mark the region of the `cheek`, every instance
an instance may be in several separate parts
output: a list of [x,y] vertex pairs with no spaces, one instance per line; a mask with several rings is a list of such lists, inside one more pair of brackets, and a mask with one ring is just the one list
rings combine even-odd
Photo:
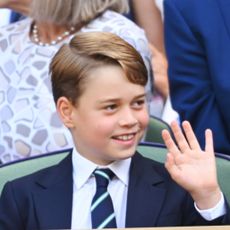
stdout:
[[101,119],[101,123],[99,119],[99,122],[95,121],[96,123],[95,129],[96,129],[95,131],[99,134],[104,135],[102,134],[106,135],[110,134],[115,130],[116,124],[116,120],[115,120],[110,117],[109,119]]
[[145,128],[148,126],[149,120],[149,116],[148,112],[144,112],[140,114],[139,118],[139,122],[140,122],[142,127]]

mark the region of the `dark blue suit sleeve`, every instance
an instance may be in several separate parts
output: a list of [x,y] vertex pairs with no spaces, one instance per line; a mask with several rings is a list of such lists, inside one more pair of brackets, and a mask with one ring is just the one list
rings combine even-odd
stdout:
[[4,187],[1,195],[0,202],[0,229],[9,230],[15,229],[20,230],[26,229],[23,226],[22,221],[16,202],[14,198],[13,190],[11,188],[10,183],[7,183]]
[[[189,120],[203,149],[205,144],[204,131],[208,128],[212,129],[214,136],[215,151],[230,154],[230,101],[228,97],[230,96],[230,87],[229,72],[227,76],[223,74],[224,69],[220,67],[217,58],[220,52],[219,47],[215,47],[217,37],[213,38],[213,34],[218,37],[218,31],[214,32],[208,36],[209,31],[204,31],[208,34],[202,34],[203,30],[198,27],[210,28],[215,25],[209,25],[209,14],[203,15],[206,7],[203,8],[202,4],[206,4],[206,1],[201,1],[165,0],[164,4],[165,20],[165,42],[169,65],[169,73],[170,91],[173,108],[180,113],[181,120]],[[185,6],[187,3],[193,5],[192,1],[195,1],[195,8]],[[209,7],[218,8],[213,1]],[[200,12],[193,12],[200,7]],[[227,95],[223,98],[223,92]]]

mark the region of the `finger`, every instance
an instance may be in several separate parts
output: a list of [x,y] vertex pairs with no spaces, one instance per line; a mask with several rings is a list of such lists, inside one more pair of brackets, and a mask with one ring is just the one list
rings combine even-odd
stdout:
[[172,156],[169,152],[167,155],[167,156],[165,164],[165,166],[167,170],[173,179],[176,180],[176,178],[178,178],[180,173],[180,169],[177,166],[174,160],[173,154]]
[[209,153],[213,153],[214,154],[213,138],[212,131],[209,129],[208,128],[205,132],[205,140],[206,142],[205,147],[205,151]]
[[181,150],[182,154],[183,153],[190,149],[190,146],[189,146],[187,141],[181,129],[176,121],[174,121],[171,123],[171,127],[175,138],[180,150]]
[[162,137],[166,146],[168,150],[168,151],[174,155],[179,154],[180,152],[177,146],[173,140],[168,130],[166,130],[166,129],[162,131]]
[[182,124],[185,134],[187,138],[187,140],[189,144],[191,149],[196,149],[201,150],[200,147],[199,143],[197,139],[189,122],[188,121],[184,121]]

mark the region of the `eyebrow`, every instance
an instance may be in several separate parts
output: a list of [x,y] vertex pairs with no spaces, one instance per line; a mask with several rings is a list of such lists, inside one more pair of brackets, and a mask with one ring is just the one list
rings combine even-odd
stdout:
[[[114,102],[120,101],[120,98],[106,98],[108,99],[99,100],[98,103],[100,104],[104,104]],[[131,100],[135,100],[145,97],[146,99],[147,95],[145,92],[144,94],[141,94],[136,96]]]

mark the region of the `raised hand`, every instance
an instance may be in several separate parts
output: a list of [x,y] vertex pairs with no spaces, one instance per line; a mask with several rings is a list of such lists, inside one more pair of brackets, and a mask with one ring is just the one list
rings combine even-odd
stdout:
[[167,130],[163,130],[162,135],[163,139],[168,150],[167,158],[165,164],[165,166],[168,171],[173,179],[182,187],[190,193],[197,205],[201,209],[207,209],[215,206],[218,202],[220,200],[221,194],[217,179],[216,167],[214,151],[213,146],[213,141],[212,134],[211,130],[206,130],[205,135],[205,139],[206,143],[205,148],[205,152],[201,149],[199,144],[189,122],[185,120],[182,124],[185,136],[177,123],[178,122],[172,122],[171,126],[176,142],[174,142],[170,134]]

